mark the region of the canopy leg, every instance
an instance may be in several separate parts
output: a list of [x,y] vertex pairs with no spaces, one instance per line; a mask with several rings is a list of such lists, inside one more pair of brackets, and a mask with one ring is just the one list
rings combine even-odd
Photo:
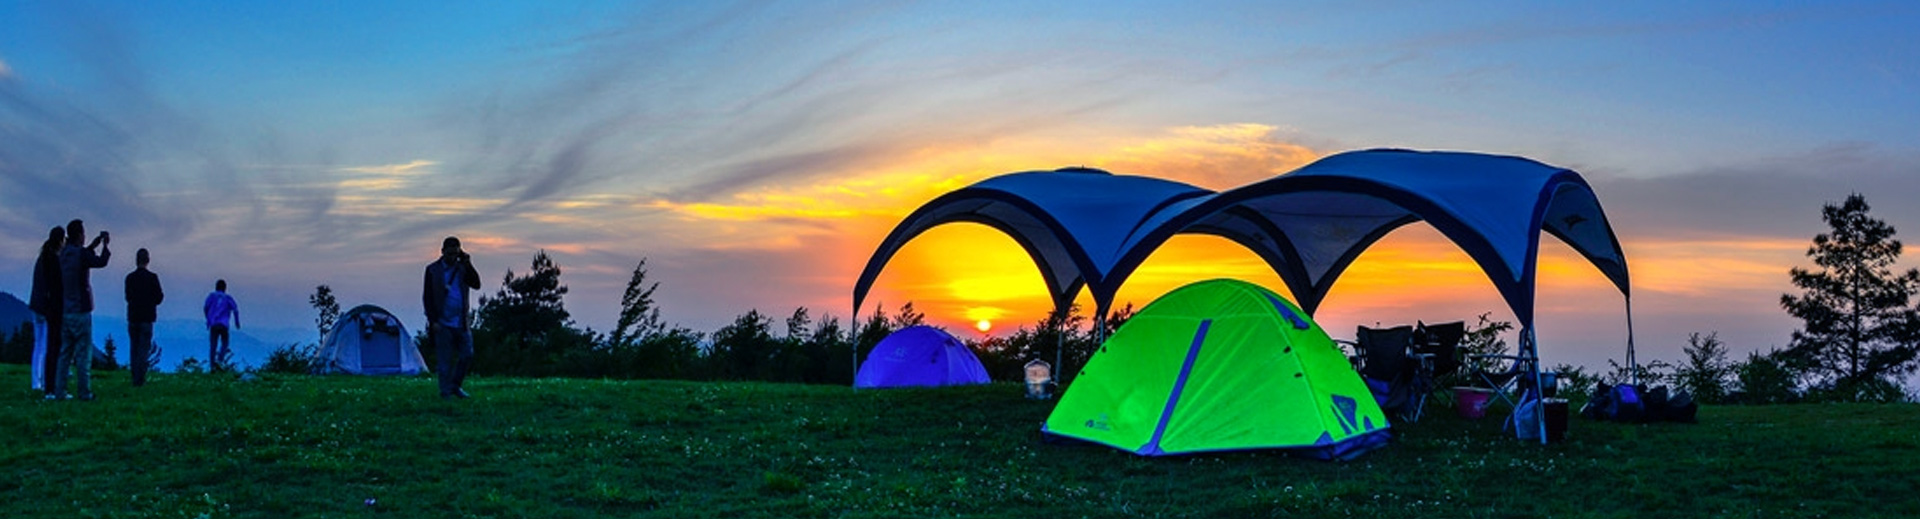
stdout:
[[1630,297],[1626,299],[1626,321],[1628,334],[1627,343],[1627,358],[1631,384],[1637,386],[1640,384],[1635,348],[1633,322],[1633,315],[1631,301]]
[[1530,324],[1522,332],[1521,339],[1522,356],[1528,358],[1533,382],[1533,390],[1536,401],[1536,422],[1540,443],[1544,445],[1549,443],[1549,438],[1547,434],[1547,418],[1545,388],[1537,347],[1537,341],[1534,329]]
[[858,312],[856,307],[853,311],[851,325],[849,328],[849,336],[850,356],[852,360],[849,385],[857,388],[857,377],[859,362],[859,347],[858,343],[860,332],[860,324],[857,318]]

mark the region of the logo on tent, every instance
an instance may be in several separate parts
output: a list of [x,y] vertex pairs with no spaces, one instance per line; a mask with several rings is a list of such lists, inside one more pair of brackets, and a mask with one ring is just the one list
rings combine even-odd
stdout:
[[1107,414],[1102,414],[1096,419],[1090,419],[1086,421],[1085,426],[1090,429],[1105,431],[1111,431],[1108,421],[1110,420]]
[[1331,395],[1332,408],[1344,432],[1349,435],[1354,433],[1360,426],[1358,416],[1358,402],[1353,398],[1340,395]]
[[1567,230],[1570,231],[1578,224],[1587,221],[1587,218],[1578,214],[1572,214],[1562,219]]

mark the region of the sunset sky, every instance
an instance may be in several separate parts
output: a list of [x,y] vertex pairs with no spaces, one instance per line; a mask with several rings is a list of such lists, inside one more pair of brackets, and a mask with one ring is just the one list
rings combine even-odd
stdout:
[[[1796,324],[1777,305],[1828,204],[1863,192],[1877,216],[1910,233],[1920,229],[1920,3],[1610,2],[1601,3],[1209,2],[124,2],[0,1],[0,264],[0,291],[26,293],[34,250],[49,227],[77,217],[113,234],[114,264],[94,277],[102,314],[122,314],[120,281],[138,247],[150,248],[170,294],[161,319],[192,319],[215,278],[227,278],[253,329],[311,329],[313,286],[331,284],[344,304],[379,303],[419,326],[419,277],[447,234],[464,238],[491,294],[507,269],[523,272],[537,249],[552,252],[572,290],[566,303],[579,323],[606,331],[633,265],[646,257],[667,320],[708,332],[753,308],[781,319],[798,306],[845,319],[855,277],[878,242],[904,215],[938,194],[1002,173],[1080,165],[1225,189],[1272,176],[1341,150],[1385,147],[1515,154],[1583,173],[1605,205],[1630,260],[1641,358],[1676,359],[1688,333],[1717,331],[1737,352],[1785,344]],[[1000,333],[1037,320],[1048,303],[1038,272],[1013,242],[980,225],[939,227],[903,249],[867,299],[892,308],[909,301],[964,337],[984,318]],[[1360,324],[1512,317],[1482,273],[1431,229],[1419,224],[1391,235],[1346,273],[1316,317],[1338,337]],[[1622,298],[1568,249],[1548,236],[1541,261],[1538,327],[1547,361],[1603,366],[1626,342]],[[1120,294],[1138,306],[1184,282],[1231,276],[1285,289],[1252,254],[1211,237],[1178,237],[1149,261]]]

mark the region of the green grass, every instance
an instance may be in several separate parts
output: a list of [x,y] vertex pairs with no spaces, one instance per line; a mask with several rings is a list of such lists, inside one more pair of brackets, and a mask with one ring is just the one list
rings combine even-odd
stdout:
[[[1036,431],[1052,403],[1024,400],[1016,386],[854,392],[848,388],[770,384],[477,378],[469,382],[472,401],[442,401],[429,378],[388,379],[276,376],[244,382],[218,376],[162,374],[135,391],[121,371],[97,377],[98,402],[44,402],[22,388],[0,404],[0,517],[1130,517],[1919,517],[1920,408],[1913,405],[1821,405],[1703,408],[1700,424],[1618,425],[1574,419],[1568,441],[1545,447],[1501,435],[1499,419],[1464,421],[1441,409],[1416,426],[1400,427],[1396,443],[1353,462],[1330,463],[1259,452],[1148,459],[1101,447],[1045,445]],[[0,379],[25,385],[24,367],[3,366]]]

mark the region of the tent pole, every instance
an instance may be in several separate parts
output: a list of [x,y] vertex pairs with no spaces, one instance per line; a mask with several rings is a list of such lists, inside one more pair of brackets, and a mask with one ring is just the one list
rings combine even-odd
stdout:
[[1544,381],[1541,370],[1541,362],[1538,352],[1536,335],[1532,326],[1528,324],[1521,338],[1525,351],[1522,355],[1531,358],[1531,369],[1534,382],[1533,391],[1535,392],[1537,425],[1540,442],[1544,445],[1549,443],[1546,424],[1547,423]]
[[1064,365],[1064,339],[1067,333],[1068,315],[1067,311],[1056,305],[1054,316],[1056,320],[1056,360],[1054,367],[1056,381],[1064,380],[1066,372]]
[[1105,330],[1106,312],[1103,311],[1096,316],[1096,320],[1094,332],[1094,341],[1097,347],[1098,344],[1104,342],[1105,334]]
[[1634,338],[1633,317],[1631,299],[1629,296],[1626,300],[1626,321],[1628,334],[1627,343],[1627,357],[1631,383],[1636,386],[1640,384],[1638,373]]
[[1065,319],[1064,313],[1058,313],[1060,318],[1058,327],[1056,329],[1056,361],[1054,364],[1054,369],[1056,373],[1055,379],[1060,380],[1064,378],[1065,372],[1063,362],[1064,355]]
[[856,306],[852,313],[852,320],[849,330],[849,343],[851,351],[850,356],[852,360],[849,385],[857,388],[857,375],[859,363],[859,347],[857,342],[860,334],[860,324],[858,320],[858,307]]

